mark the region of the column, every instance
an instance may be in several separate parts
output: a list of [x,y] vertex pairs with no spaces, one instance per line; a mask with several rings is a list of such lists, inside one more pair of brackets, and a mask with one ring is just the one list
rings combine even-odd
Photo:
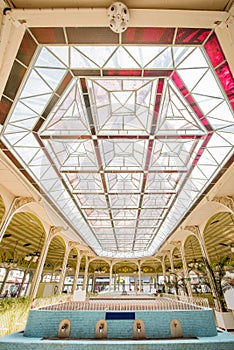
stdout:
[[168,291],[167,280],[166,275],[166,271],[164,259],[163,257],[161,261],[162,267],[164,280],[165,292],[167,295]]
[[36,271],[33,277],[31,290],[30,294],[34,299],[36,296],[37,292],[44,266],[50,243],[54,235],[62,230],[62,228],[60,227],[52,226],[49,231],[44,243],[41,253],[38,263]]
[[75,292],[77,288],[77,284],[79,275],[80,268],[80,264],[82,256],[79,254],[78,254],[76,266],[74,277],[74,279],[72,288],[72,292],[74,295],[74,291]]
[[85,270],[84,278],[82,288],[83,291],[87,291],[87,287],[88,275],[89,261],[88,257],[86,257],[86,261]]
[[67,246],[66,247],[63,260],[62,269],[61,273],[60,274],[60,279],[58,285],[58,289],[57,293],[59,296],[62,292],[63,290],[64,278],[65,280],[67,266],[68,258],[70,252],[70,248],[71,247]]
[[186,283],[188,294],[189,297],[193,297],[192,292],[191,284],[189,280],[189,276],[188,269],[185,256],[184,248],[182,244],[180,242],[180,249],[182,260],[184,275],[184,276]]
[[0,289],[0,295],[1,295],[3,290],[8,277],[10,270],[8,267],[6,270],[6,273],[4,279],[2,283],[2,285]]
[[134,275],[134,292],[137,293],[137,277],[135,272]]
[[92,276],[92,293],[96,292],[95,291],[95,271]]
[[37,268],[35,272],[33,277],[30,295],[34,298],[36,297],[41,277],[41,275],[43,271],[44,265],[48,251],[51,239],[50,233],[47,238],[45,240],[41,253],[38,263]]
[[139,292],[141,292],[141,287],[142,289],[141,282],[141,264],[139,259],[138,264],[138,273],[139,285],[138,283]]
[[117,274],[115,272],[114,279],[114,293],[116,290],[116,286]]
[[111,261],[110,267],[109,282],[109,292],[111,292],[112,280],[112,272],[113,266]]
[[175,295],[177,295],[177,291],[175,287],[176,278],[175,274],[174,261],[173,263],[172,251],[170,251],[169,256],[170,263],[171,267],[172,276],[173,276],[174,291]]
[[28,271],[26,269],[24,272],[24,276],[23,276],[21,284],[17,294],[17,297],[19,297],[22,290],[23,286],[25,282],[26,276]]

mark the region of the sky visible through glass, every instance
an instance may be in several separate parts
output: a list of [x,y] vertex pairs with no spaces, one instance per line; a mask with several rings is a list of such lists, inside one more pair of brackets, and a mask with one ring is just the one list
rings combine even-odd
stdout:
[[[153,254],[173,231],[233,153],[233,118],[232,101],[225,86],[223,77],[228,67],[224,61],[224,67],[211,52],[214,41],[208,41],[203,45],[129,45],[55,45],[39,47],[33,63],[29,69],[2,133],[2,138],[13,154],[23,164],[50,200],[84,239],[99,255],[119,257],[139,257]],[[70,78],[65,85],[69,74]]]

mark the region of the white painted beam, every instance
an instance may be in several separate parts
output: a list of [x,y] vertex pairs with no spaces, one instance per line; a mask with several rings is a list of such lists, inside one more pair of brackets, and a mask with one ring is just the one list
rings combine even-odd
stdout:
[[[108,27],[107,12],[106,8],[93,8],[89,9],[79,8],[67,8],[65,9],[12,9],[11,14],[16,21],[26,22],[28,27],[79,27],[85,26],[94,27]],[[220,21],[226,21],[229,13],[220,11],[202,11],[166,10],[144,9],[130,9],[130,19],[129,26],[134,27],[174,27],[213,28],[215,22]]]
[[1,81],[0,88],[0,100],[2,95],[10,73],[11,69],[19,48],[26,29],[25,24],[19,25],[14,21],[9,14],[2,16],[1,34],[0,39],[0,83]]

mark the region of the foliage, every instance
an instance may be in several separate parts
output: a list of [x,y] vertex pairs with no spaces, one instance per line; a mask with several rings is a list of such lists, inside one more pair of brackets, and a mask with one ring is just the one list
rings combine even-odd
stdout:
[[[195,260],[188,264],[188,272],[194,271],[200,280],[203,279],[202,284],[207,285],[211,290],[211,282],[214,289],[215,295],[213,295],[214,299],[217,298],[219,306],[218,305],[219,311],[227,311],[227,307],[225,301],[223,289],[222,282],[226,274],[226,266],[232,266],[233,262],[229,256],[225,256],[213,261],[210,264],[207,259],[203,258],[200,260]],[[183,289],[188,296],[186,285],[186,280],[183,275],[183,271],[175,274],[175,278],[174,279],[173,286],[177,292],[179,287]]]
[[182,289],[186,296],[187,295],[188,297],[188,290],[187,285],[189,281],[186,277],[185,279],[184,272],[180,270],[181,271],[175,272],[170,272],[170,273],[173,277],[173,281],[167,282],[166,281],[166,285],[170,288],[174,288],[176,292],[177,295],[180,288],[181,289]]
[[14,308],[20,307],[24,307],[25,306],[26,308],[30,306],[31,298],[29,297],[20,297],[18,298],[8,298],[0,299],[0,313],[11,309]]
[[29,297],[22,297],[18,298],[9,298],[1,299],[0,302],[0,315],[1,323],[0,336],[3,336],[19,330],[24,328],[26,323],[27,318],[30,307],[31,302],[31,298]]

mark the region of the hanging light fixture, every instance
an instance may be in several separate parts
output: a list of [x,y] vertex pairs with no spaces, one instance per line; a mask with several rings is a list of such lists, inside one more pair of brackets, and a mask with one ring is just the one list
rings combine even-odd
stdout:
[[[19,241],[17,241],[19,240],[15,241],[15,245],[13,250],[14,251],[10,253],[11,255],[12,256],[5,261],[1,263],[1,267],[8,268],[13,268],[17,267],[17,264],[16,249]],[[12,235],[7,236],[9,237]]]
[[34,263],[36,263],[39,259],[41,253],[40,252],[41,243],[43,235],[43,232],[41,232],[41,236],[39,242],[37,250],[32,253],[28,254],[24,257],[24,260],[29,262],[32,261]]

